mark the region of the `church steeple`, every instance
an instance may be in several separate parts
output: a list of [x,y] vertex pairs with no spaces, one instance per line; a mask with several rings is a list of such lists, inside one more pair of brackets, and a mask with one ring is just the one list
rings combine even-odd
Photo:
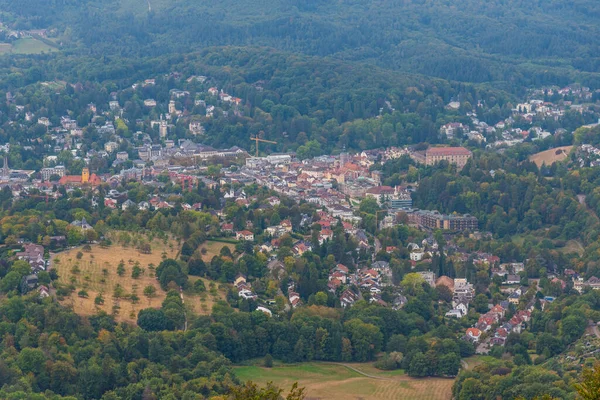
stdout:
[[2,176],[6,177],[10,176],[10,169],[8,165],[8,157],[6,154],[4,157],[4,160],[2,172]]

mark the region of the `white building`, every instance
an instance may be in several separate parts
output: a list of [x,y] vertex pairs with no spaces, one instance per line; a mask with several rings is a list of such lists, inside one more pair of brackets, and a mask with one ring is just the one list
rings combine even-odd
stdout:
[[49,181],[51,176],[56,175],[62,178],[65,174],[65,167],[61,165],[59,166],[44,168],[41,170],[42,180],[45,181]]

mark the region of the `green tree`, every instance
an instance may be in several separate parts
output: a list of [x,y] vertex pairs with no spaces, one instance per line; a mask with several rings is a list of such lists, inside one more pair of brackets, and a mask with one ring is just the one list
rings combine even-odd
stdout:
[[17,290],[21,281],[22,277],[19,273],[15,271],[11,271],[5,276],[0,281],[0,291],[7,293],[13,290]]
[[284,397],[283,394],[283,390],[276,387],[272,382],[268,382],[265,388],[259,388],[255,383],[248,381],[245,385],[232,388],[231,392],[227,398],[229,400],[303,400],[305,397],[304,388],[299,388],[297,383],[294,383],[288,395]]
[[264,367],[268,368],[272,368],[273,366],[273,356],[272,358],[271,354],[267,354],[264,358],[263,363]]
[[46,357],[41,349],[36,349],[27,347],[27,348],[22,349],[18,356],[17,360],[17,364],[24,374],[31,373],[37,374],[41,373],[44,368]]
[[372,324],[365,323],[359,319],[353,319],[348,321],[343,325],[351,341],[353,352],[352,354],[355,361],[362,362],[368,361],[374,359],[375,355],[380,351],[383,340],[383,336],[378,327]]
[[489,299],[483,294],[477,294],[473,300],[473,306],[478,313],[486,313],[489,309],[488,310],[488,305]]
[[582,374],[582,378],[580,383],[575,384],[575,388],[580,398],[584,400],[600,400],[600,363],[597,362],[593,368],[584,368]]
[[170,330],[174,328],[170,320],[166,317],[165,313],[162,309],[156,310],[158,309],[149,308],[143,309],[139,312],[137,322],[139,327],[147,331],[157,331]]
[[132,268],[132,273],[131,275],[133,279],[137,279],[141,275],[142,271],[140,267],[136,265]]
[[414,354],[410,361],[408,371],[408,375],[412,377],[424,377],[429,375],[429,370],[430,366],[428,361],[425,355],[421,352],[416,352],[418,353]]
[[424,293],[423,284],[425,284],[425,281],[421,274],[415,273],[407,273],[403,278],[400,285],[405,292],[406,293],[412,296],[415,296]]
[[326,293],[321,291],[319,292],[317,292],[314,297],[314,304],[323,306],[327,305],[327,301],[328,297]]
[[448,353],[440,356],[438,362],[438,367],[437,374],[439,375],[453,377],[457,375],[459,371],[460,367],[460,357],[455,353]]
[[372,197],[367,197],[362,200],[360,204],[359,209],[361,212],[374,215],[380,208],[376,199]]
[[164,259],[159,265],[156,270],[156,275],[160,283],[162,288],[166,290],[167,286],[170,282],[175,282],[179,286],[185,286],[187,282],[187,275],[182,272],[181,266],[176,260],[172,259]]
[[156,293],[156,289],[154,286],[150,285],[149,285],[145,287],[143,291],[144,295],[149,298],[153,297]]
[[570,343],[574,341],[580,337],[584,332],[587,325],[587,321],[583,316],[577,315],[571,315],[566,317],[561,320],[561,327],[560,332],[566,343]]

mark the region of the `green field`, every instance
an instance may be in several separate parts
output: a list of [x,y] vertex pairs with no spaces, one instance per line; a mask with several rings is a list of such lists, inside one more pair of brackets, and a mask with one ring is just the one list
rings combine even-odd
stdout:
[[6,43],[0,43],[0,54],[9,53],[11,52],[12,48],[12,47],[10,44]]
[[32,38],[23,38],[25,39],[20,39],[14,42],[12,52],[18,54],[39,54],[45,52],[49,52],[58,51],[57,49],[39,40]]
[[271,368],[266,368],[255,366],[243,366],[235,368],[235,373],[242,382],[250,380],[259,384],[263,385],[270,381],[284,389],[289,389],[296,382],[306,389],[307,398],[326,400],[394,400],[410,399],[421,400],[435,400],[450,399],[453,380],[436,378],[420,379],[415,379],[408,377],[401,371],[380,371],[375,369],[372,364],[347,364],[361,372],[354,371],[343,364],[309,363],[289,365],[282,365]]

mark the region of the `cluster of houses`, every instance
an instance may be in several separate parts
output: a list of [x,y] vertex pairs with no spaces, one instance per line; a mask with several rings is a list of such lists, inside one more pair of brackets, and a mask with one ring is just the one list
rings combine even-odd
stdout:
[[359,269],[355,273],[350,273],[349,268],[342,264],[338,264],[330,272],[328,279],[328,290],[335,295],[339,295],[340,304],[345,308],[349,307],[362,297],[361,290],[370,293],[370,302],[382,305],[387,306],[386,302],[382,300],[381,295],[382,287],[390,284],[391,278],[391,271],[388,263],[384,261],[375,261],[370,267]]
[[246,165],[237,171],[224,171],[226,183],[234,183],[255,182],[298,201],[302,200],[319,206],[333,218],[339,217],[346,221],[356,222],[361,219],[355,215],[354,208],[364,197],[374,197],[385,206],[392,207],[411,206],[410,192],[403,188],[381,187],[380,171],[370,171],[370,167],[387,153],[384,149],[351,155],[344,153],[338,156],[322,156],[302,161],[295,160],[292,154],[274,154],[264,157],[250,157],[246,159]]
[[238,274],[234,280],[233,285],[237,288],[239,297],[248,300],[257,300],[258,296],[252,291],[251,283],[247,282],[246,276],[242,274]]
[[[589,144],[582,144],[577,150],[577,159],[579,166],[583,168],[588,165],[591,167],[595,167],[600,166],[600,150],[594,146]],[[600,119],[599,122],[600,125]]]
[[[470,123],[452,122],[440,126],[440,135],[451,140],[460,134],[470,140],[480,143],[487,142],[489,147],[506,146],[512,146],[529,138],[535,140],[544,139],[555,134],[560,134],[567,131],[560,128],[553,132],[549,132],[540,127],[540,121],[547,120],[558,121],[562,119],[566,111],[570,110],[585,114],[595,115],[595,110],[589,104],[594,94],[589,88],[576,85],[571,85],[562,88],[550,87],[531,90],[526,101],[518,104],[513,108],[511,116],[492,125],[478,119],[477,114],[471,111],[465,115],[470,119]],[[461,104],[457,102],[451,102],[447,108],[458,110]]]
[[[474,343],[481,343],[483,335],[487,336],[486,344],[489,346],[504,346],[507,338],[510,333],[520,334],[527,324],[531,317],[531,309],[518,311],[508,320],[504,319],[508,305],[506,301],[504,305],[500,304],[495,305],[486,313],[481,315],[475,325],[467,329],[463,338]],[[478,347],[478,352],[486,352],[485,347]]]
[[46,271],[48,263],[44,258],[44,246],[31,243],[25,243],[23,246],[23,250],[15,254],[16,259],[28,262],[31,268],[31,274],[24,276],[22,280],[20,288],[22,293],[24,294],[37,289],[40,297],[44,298],[50,295],[48,286],[38,284],[38,274],[43,271]]

